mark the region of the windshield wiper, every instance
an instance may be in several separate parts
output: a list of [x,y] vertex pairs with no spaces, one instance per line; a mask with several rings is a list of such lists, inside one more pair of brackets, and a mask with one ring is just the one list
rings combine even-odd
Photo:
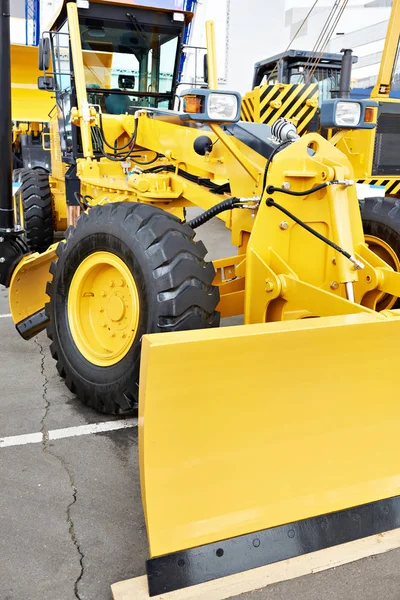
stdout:
[[137,33],[141,35],[144,41],[147,42],[147,37],[144,29],[140,23],[139,23],[134,15],[130,13],[126,13],[126,15],[131,21],[134,28]]

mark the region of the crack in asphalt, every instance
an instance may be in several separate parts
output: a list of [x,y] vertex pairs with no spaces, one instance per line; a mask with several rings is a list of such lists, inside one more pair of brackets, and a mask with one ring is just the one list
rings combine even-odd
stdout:
[[45,411],[43,416],[41,420],[41,426],[42,440],[43,450],[50,453],[48,444],[49,442],[48,432],[47,430],[46,421],[50,408],[50,402],[47,396],[48,386],[49,381],[46,374],[44,369],[45,355],[44,350],[42,345],[36,336],[34,339],[35,344],[38,346],[40,358],[41,358],[40,371],[44,381],[42,385],[43,390],[42,394],[42,398],[45,404]]
[[84,554],[82,551],[76,535],[74,523],[71,514],[71,510],[73,506],[77,501],[77,495],[78,491],[73,478],[71,470],[63,458],[54,453],[49,446],[49,437],[46,422],[51,406],[50,400],[48,398],[48,387],[49,381],[45,371],[45,354],[43,346],[36,337],[34,340],[35,344],[38,346],[41,359],[40,371],[43,378],[43,390],[42,397],[45,404],[45,411],[41,423],[42,443],[43,451],[47,453],[59,462],[67,474],[72,492],[73,500],[67,505],[66,514],[69,534],[79,556],[80,572],[74,583],[74,593],[77,600],[82,600],[78,587],[84,573],[84,564],[83,566]]

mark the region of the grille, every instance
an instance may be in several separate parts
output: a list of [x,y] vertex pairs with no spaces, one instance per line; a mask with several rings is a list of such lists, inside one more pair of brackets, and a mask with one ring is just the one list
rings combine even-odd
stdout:
[[[381,112],[378,118],[376,131],[372,175],[395,175],[400,174],[400,114],[387,113]],[[397,109],[400,111],[400,104]]]

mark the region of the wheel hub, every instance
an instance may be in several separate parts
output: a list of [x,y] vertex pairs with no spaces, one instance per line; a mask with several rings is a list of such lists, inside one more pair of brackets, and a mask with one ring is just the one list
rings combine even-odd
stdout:
[[121,322],[125,317],[126,311],[124,301],[122,298],[117,295],[114,295],[110,297],[108,304],[107,313],[110,319],[114,322]]
[[[387,242],[380,238],[372,235],[366,234],[365,237],[365,241],[373,252],[383,260],[397,272],[400,272],[400,262],[396,253],[393,249]],[[383,292],[378,297],[376,309],[379,311],[391,309],[395,305],[397,298]]]
[[76,270],[72,280],[68,296],[68,319],[72,337],[81,354],[90,362],[99,366],[111,366],[117,363],[127,354],[133,343],[137,332],[139,320],[139,299],[135,280],[127,265],[117,256],[109,252],[95,252],[82,261]]

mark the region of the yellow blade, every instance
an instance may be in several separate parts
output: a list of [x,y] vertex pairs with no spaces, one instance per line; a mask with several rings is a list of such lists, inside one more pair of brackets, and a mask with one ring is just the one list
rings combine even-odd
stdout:
[[43,253],[38,253],[30,254],[22,258],[15,269],[12,276],[9,292],[9,301],[12,317],[18,331],[24,338],[28,339],[46,327],[47,319],[44,313],[44,308],[49,299],[46,292],[47,282],[52,281],[52,276],[49,271],[52,261],[57,259],[56,252],[57,244],[53,244]]
[[140,390],[140,462],[142,493],[151,557],[156,557],[360,505],[400,494],[400,408],[397,379],[399,356],[400,319],[395,310],[385,320],[371,313],[225,328],[221,329],[143,336]]

